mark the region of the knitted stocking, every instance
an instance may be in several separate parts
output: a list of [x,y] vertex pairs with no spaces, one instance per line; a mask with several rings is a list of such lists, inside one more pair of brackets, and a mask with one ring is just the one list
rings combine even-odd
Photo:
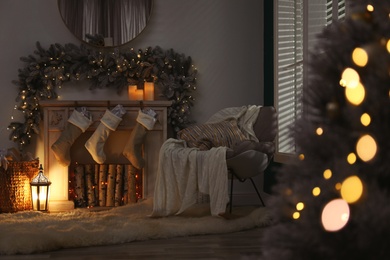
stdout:
[[55,157],[61,165],[65,166],[69,166],[71,160],[70,155],[70,149],[75,140],[79,137],[81,133],[85,132],[92,123],[92,120],[90,116],[86,117],[88,113],[83,106],[81,113],[75,109],[70,117],[69,116],[68,122],[65,128],[62,132],[60,136],[56,141],[51,147]]
[[103,164],[106,159],[106,156],[103,150],[106,141],[111,133],[111,132],[115,131],[120,122],[121,122],[122,118],[121,118],[125,112],[122,106],[119,105],[111,111],[107,110],[103,116],[100,121],[101,121],[97,128],[90,138],[89,138],[85,144],[86,149],[88,150],[95,162],[100,163],[98,164]]
[[144,167],[145,161],[142,156],[142,147],[147,131],[148,130],[152,130],[156,121],[155,116],[154,118],[155,113],[152,109],[147,113],[143,112],[140,110],[138,114],[137,120],[137,124],[131,132],[129,139],[126,144],[124,148],[123,154],[130,162],[135,168],[140,169]]

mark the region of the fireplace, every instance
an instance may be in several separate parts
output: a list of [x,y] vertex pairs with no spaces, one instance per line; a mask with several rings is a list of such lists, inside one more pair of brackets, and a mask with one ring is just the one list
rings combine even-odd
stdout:
[[[51,188],[50,211],[62,211],[74,209],[74,202],[69,197],[69,168],[61,165],[55,158],[50,146],[57,140],[67,123],[68,118],[76,107],[87,107],[93,118],[93,124],[73,144],[71,150],[72,165],[77,164],[96,164],[84,146],[85,143],[100,123],[100,119],[107,109],[111,109],[120,103],[125,109],[126,113],[116,131],[111,133],[104,147],[104,151],[107,158],[104,164],[121,164],[125,165],[130,163],[122,154],[124,146],[129,137],[132,130],[136,124],[136,120],[141,104],[139,101],[98,101],[94,100],[88,101],[64,101],[55,100],[51,101],[41,101],[39,105],[43,108],[44,116],[44,121],[43,125],[44,133],[44,161],[43,163],[46,174],[52,182]],[[167,138],[167,108],[171,105],[171,101],[143,101],[142,105],[153,109],[157,114],[157,121],[153,130],[147,132],[143,148],[143,155],[146,163],[141,173],[142,185],[142,198],[153,197],[155,179],[157,171],[159,152],[161,146]]]

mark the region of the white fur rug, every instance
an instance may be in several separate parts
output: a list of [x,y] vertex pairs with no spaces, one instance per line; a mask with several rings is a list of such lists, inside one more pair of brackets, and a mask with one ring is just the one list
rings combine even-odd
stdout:
[[152,202],[150,198],[139,203],[110,209],[103,211],[89,211],[85,209],[78,209],[64,213],[44,213],[28,211],[13,213],[0,214],[0,255],[21,254],[26,254],[49,251],[65,248],[83,247],[125,243],[138,240],[158,239],[183,236],[234,232],[268,225],[270,221],[266,208],[260,208],[238,207],[233,209],[234,218],[230,219],[210,216],[209,204],[196,205],[180,215],[161,218],[152,218],[147,216],[152,212]]

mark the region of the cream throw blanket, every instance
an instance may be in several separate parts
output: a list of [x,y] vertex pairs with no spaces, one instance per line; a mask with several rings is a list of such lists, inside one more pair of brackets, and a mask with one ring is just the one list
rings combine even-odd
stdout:
[[[226,207],[229,201],[228,192],[228,172],[226,162],[226,153],[227,147],[215,147],[207,151],[201,151],[197,148],[188,148],[185,141],[169,138],[162,146],[160,150],[158,171],[155,184],[153,212],[151,216],[156,217],[167,216],[181,213],[197,202],[197,197],[199,192],[210,196],[210,210],[213,217],[226,212]],[[213,115],[206,123],[214,123],[233,118],[237,119],[238,125],[244,134],[251,140],[257,140],[253,131],[253,125],[260,110],[260,106],[245,106],[241,107],[231,108],[224,109]]]

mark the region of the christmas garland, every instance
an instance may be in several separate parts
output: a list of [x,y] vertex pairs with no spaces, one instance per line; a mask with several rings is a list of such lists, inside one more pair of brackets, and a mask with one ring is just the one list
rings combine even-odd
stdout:
[[141,89],[145,81],[154,82],[156,88],[160,90],[163,96],[172,101],[172,105],[168,109],[168,122],[172,127],[173,131],[176,132],[190,124],[190,109],[193,105],[194,99],[190,93],[196,89],[196,78],[197,70],[192,64],[192,58],[175,52],[171,49],[164,51],[158,46],[154,48],[150,47],[143,50],[136,51],[132,49],[123,52],[118,49],[106,51],[89,48],[85,45],[77,46],[73,44],[62,45],[58,44],[53,44],[46,50],[37,42],[37,49],[34,54],[20,59],[27,64],[23,69],[19,69],[18,80],[12,81],[20,88],[16,101],[20,103],[14,107],[24,113],[24,122],[11,122],[8,128],[11,130],[10,139],[22,146],[30,143],[33,134],[39,134],[39,124],[41,120],[41,110],[39,104],[39,100],[57,99],[56,89],[61,88],[64,83],[72,81],[87,80],[91,82],[90,89],[105,88],[112,88],[119,93],[129,85],[138,85]]

